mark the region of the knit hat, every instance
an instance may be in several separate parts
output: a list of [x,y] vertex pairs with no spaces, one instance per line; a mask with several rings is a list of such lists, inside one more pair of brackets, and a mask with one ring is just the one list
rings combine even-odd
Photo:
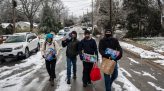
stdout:
[[92,33],[88,30],[85,30],[84,34],[87,35],[85,34],[90,34]]
[[105,29],[105,34],[107,32],[111,32],[112,33],[111,29]]
[[46,35],[46,40],[49,38],[53,38],[54,37],[52,33],[51,35],[50,33]]
[[73,34],[77,35],[77,32],[76,31],[72,31],[72,35]]

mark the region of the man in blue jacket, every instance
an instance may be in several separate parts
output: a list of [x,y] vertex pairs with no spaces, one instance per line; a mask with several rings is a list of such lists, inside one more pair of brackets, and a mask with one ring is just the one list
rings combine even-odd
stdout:
[[[84,60],[83,53],[89,54],[92,55],[96,55],[97,57],[97,61],[98,59],[98,54],[96,41],[89,35],[91,34],[90,31],[86,30],[85,29],[85,34],[84,32],[85,37],[86,38],[82,39],[79,45],[80,59],[83,60]],[[83,61],[83,79],[82,77],[83,83],[83,87],[85,87],[89,84],[91,84],[90,74],[94,63],[87,62]]]

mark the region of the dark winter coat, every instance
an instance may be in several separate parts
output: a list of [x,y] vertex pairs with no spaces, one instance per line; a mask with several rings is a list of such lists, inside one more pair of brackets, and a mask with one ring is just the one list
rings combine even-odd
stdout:
[[78,50],[79,40],[75,39],[76,40],[71,39],[67,39],[64,41],[62,41],[62,46],[65,47],[66,47],[67,45],[66,56],[70,58],[75,58],[78,54]]
[[97,55],[97,59],[98,58],[98,54],[97,45],[95,40],[91,38],[90,40],[85,39],[81,40],[80,45],[79,43],[79,48],[78,48],[81,55],[83,50],[85,54],[86,53],[88,54],[95,55],[93,54]]
[[116,50],[120,52],[120,54],[115,60],[115,61],[119,60],[122,56],[122,49],[117,39],[115,38],[110,37],[112,38],[108,38],[104,37],[104,38],[100,40],[99,45],[99,51],[102,56],[102,57],[109,58],[110,56],[111,55],[107,55],[106,56],[105,51],[107,48],[112,48],[110,49]]

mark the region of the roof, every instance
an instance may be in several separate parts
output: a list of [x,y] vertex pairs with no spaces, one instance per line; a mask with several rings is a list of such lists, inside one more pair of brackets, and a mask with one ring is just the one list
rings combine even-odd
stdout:
[[24,32],[20,33],[15,33],[12,35],[26,35],[32,33],[30,32]]
[[7,28],[11,23],[1,23],[2,27],[3,28]]
[[[17,24],[22,23],[26,24],[30,26],[30,22],[22,21],[18,22],[17,23]],[[33,26],[35,27],[39,26],[35,23],[33,23]]]

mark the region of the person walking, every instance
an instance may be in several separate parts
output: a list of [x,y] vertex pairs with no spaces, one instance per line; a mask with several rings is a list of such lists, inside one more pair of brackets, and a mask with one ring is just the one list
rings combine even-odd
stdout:
[[97,61],[98,59],[98,53],[96,41],[92,38],[90,34],[91,34],[90,31],[86,30],[85,29],[84,36],[85,36],[84,39],[82,39],[79,45],[80,60],[81,59],[83,62],[83,75],[82,79],[83,83],[83,87],[87,87],[88,84],[91,84],[90,74],[94,63],[88,62],[83,61],[84,59],[83,53],[84,54],[85,53],[91,55],[96,55],[97,57]]
[[108,48],[109,48],[113,50],[115,50],[119,52],[119,54],[115,59],[111,59],[114,60],[116,63],[113,74],[111,75],[105,74],[104,72],[104,76],[106,91],[111,91],[111,87],[113,82],[118,76],[118,67],[117,65],[118,61],[122,56],[122,49],[120,45],[118,40],[117,39],[112,37],[112,31],[110,29],[106,29],[104,38],[101,39],[99,43],[99,51],[102,56],[103,57],[109,59],[110,57],[110,59],[112,58],[110,54],[107,54],[105,53]]
[[53,34],[47,34],[46,37],[45,41],[42,45],[42,49],[41,50],[42,56],[45,60],[46,68],[50,78],[49,79],[50,83],[51,81],[51,86],[54,86],[54,80],[56,77],[55,70],[57,58],[57,56],[59,52],[59,46],[57,42],[53,40],[53,36],[54,38]]
[[63,38],[62,41],[62,45],[63,47],[67,47],[66,53],[67,59],[67,84],[71,84],[71,80],[70,82],[71,76],[71,67],[73,64],[73,79],[76,79],[76,70],[77,72],[76,65],[78,52],[78,48],[79,40],[77,38],[77,32],[76,31],[72,31],[70,35],[69,33],[70,37],[71,38]]

